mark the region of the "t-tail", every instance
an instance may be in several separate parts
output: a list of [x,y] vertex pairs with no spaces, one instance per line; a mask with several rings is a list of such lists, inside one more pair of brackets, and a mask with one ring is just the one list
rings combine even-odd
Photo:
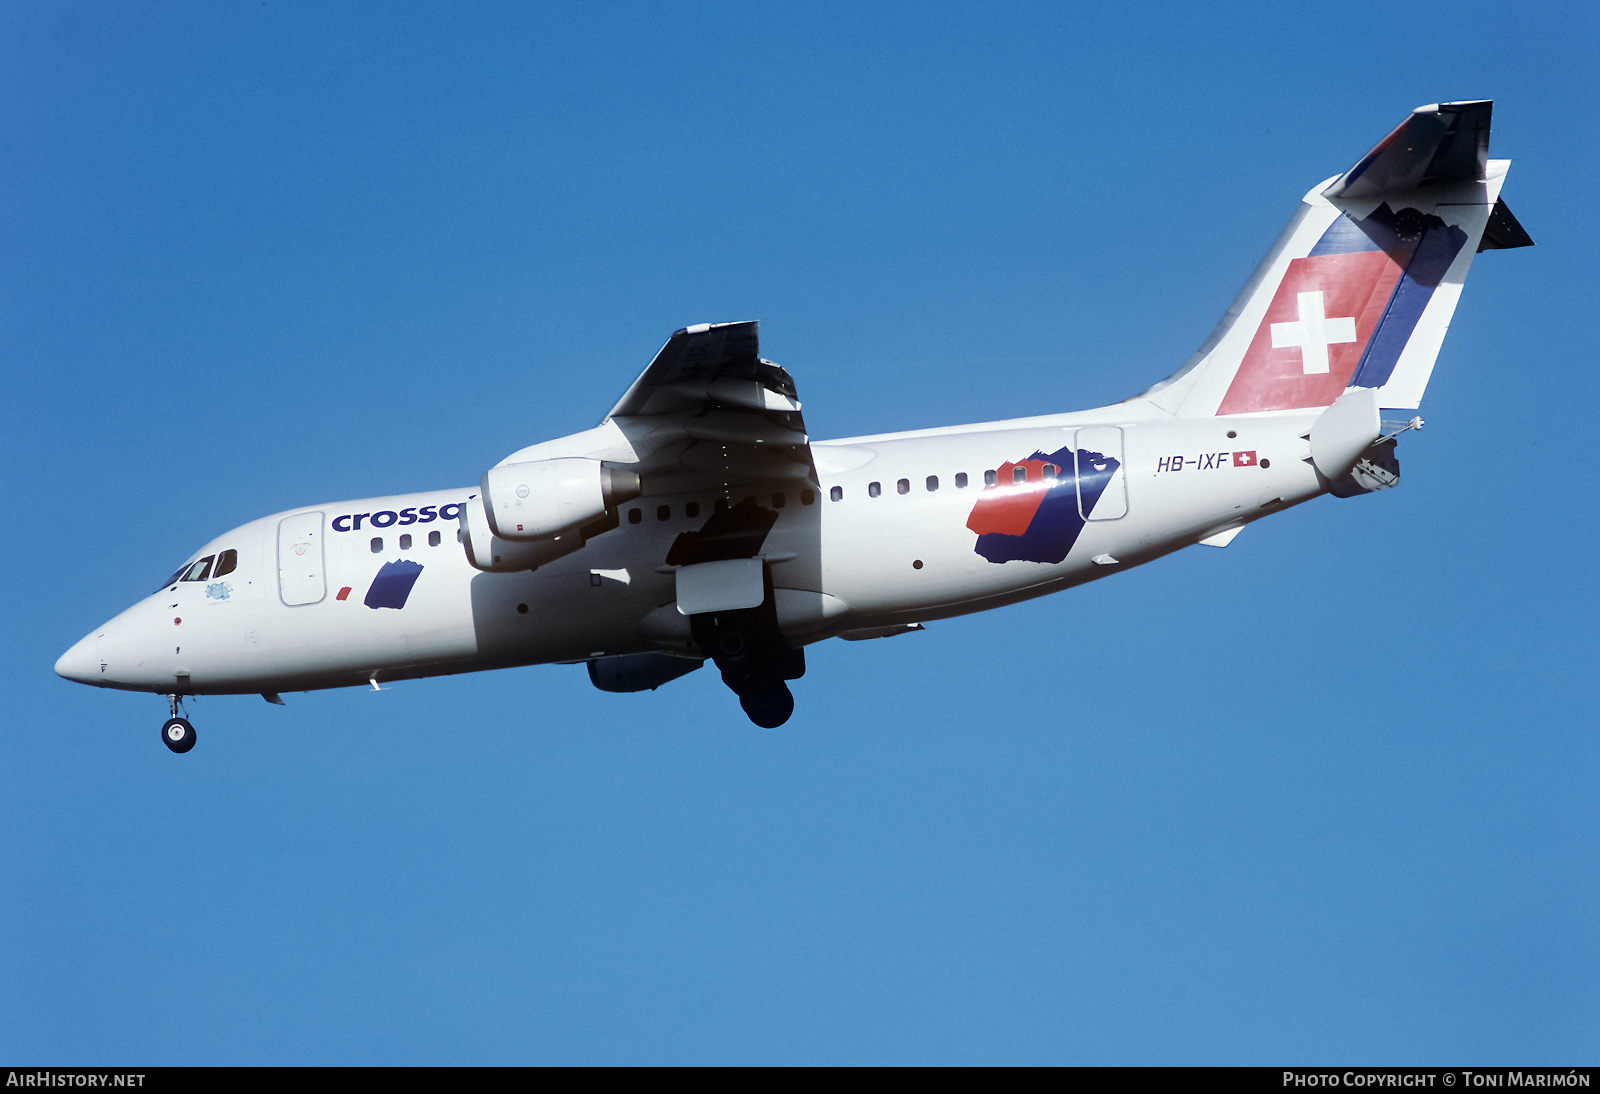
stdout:
[[1418,408],[1474,256],[1480,250],[1526,246],[1533,243],[1499,197],[1510,161],[1487,159],[1492,102],[1476,101],[1420,106],[1348,171],[1312,189],[1206,342],[1178,372],[1139,397],[1178,417],[1200,417],[1327,407],[1346,393],[1363,392],[1360,402],[1384,408]]

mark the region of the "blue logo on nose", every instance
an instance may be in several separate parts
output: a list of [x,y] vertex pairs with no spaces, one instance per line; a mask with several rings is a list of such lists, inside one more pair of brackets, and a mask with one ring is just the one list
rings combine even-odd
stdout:
[[404,607],[415,583],[424,567],[420,564],[407,560],[398,560],[382,565],[364,598],[365,605],[370,608],[387,608],[400,609]]

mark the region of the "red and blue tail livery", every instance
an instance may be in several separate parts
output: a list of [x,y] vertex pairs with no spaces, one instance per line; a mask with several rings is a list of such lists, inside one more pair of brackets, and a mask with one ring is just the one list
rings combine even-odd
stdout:
[[1169,415],[1190,419],[1328,408],[1350,391],[1371,390],[1381,408],[1418,408],[1474,257],[1479,251],[1527,246],[1532,242],[1499,197],[1510,162],[1487,159],[1491,102],[1477,101],[1421,106],[1348,171],[1323,182],[1304,195],[1285,229],[1202,347],[1174,374],[1136,399]]
[[1349,387],[1381,387],[1388,381],[1433,294],[1468,238],[1465,230],[1409,206],[1394,211],[1386,202],[1361,219],[1342,212],[1306,257],[1292,260],[1216,414],[1328,406]]

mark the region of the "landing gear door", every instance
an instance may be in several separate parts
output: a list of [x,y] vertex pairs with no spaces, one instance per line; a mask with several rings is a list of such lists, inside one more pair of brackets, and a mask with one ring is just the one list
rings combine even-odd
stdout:
[[1075,445],[1075,472],[1080,516],[1086,521],[1114,520],[1124,517],[1128,511],[1128,504],[1123,446],[1123,429],[1113,426],[1094,426],[1077,429]]
[[292,515],[280,521],[278,532],[278,568],[281,600],[287,606],[298,606],[318,603],[325,598],[323,513],[319,511]]

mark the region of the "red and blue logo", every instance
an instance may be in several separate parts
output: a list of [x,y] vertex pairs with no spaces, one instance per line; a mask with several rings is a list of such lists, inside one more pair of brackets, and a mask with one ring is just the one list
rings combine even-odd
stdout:
[[975,551],[990,562],[1027,561],[1053,564],[1062,562],[1070,552],[1121,462],[1101,452],[1066,447],[1048,455],[1039,450],[1025,460],[1001,464],[994,483],[987,485],[967,519],[967,527],[978,535]]

